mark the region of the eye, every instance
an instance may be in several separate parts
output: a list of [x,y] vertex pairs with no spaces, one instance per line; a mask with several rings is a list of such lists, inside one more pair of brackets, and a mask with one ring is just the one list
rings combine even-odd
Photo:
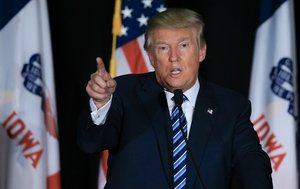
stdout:
[[159,45],[157,48],[159,52],[165,52],[169,50],[169,47],[166,45]]
[[179,44],[180,49],[181,48],[185,48],[189,47],[190,43],[189,45],[189,42],[183,42]]

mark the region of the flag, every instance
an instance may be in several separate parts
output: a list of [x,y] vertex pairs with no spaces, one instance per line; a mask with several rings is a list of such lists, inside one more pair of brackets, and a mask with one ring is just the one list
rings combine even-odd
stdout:
[[[118,4],[117,2],[121,3],[121,7],[119,10],[117,6],[115,9],[115,14],[116,16],[113,25],[113,33],[115,29],[116,30],[114,35],[117,34],[116,44],[113,44],[112,53],[113,51],[112,59],[115,59],[115,66],[111,64],[110,67],[110,72],[112,76],[116,76],[131,73],[143,73],[153,71],[152,67],[146,53],[143,48],[144,40],[144,34],[147,24],[149,18],[154,15],[166,9],[164,5],[165,4],[163,0],[146,0],[138,1],[124,0],[121,2],[121,0],[116,0],[116,5]],[[121,21],[118,21],[118,18],[121,18]]]
[[[149,60],[146,53],[143,48],[144,42],[144,34],[149,18],[154,15],[165,10],[165,0],[143,0],[139,1],[125,0],[116,0],[115,5],[115,10],[113,18],[113,26],[112,31],[113,35],[112,54],[109,71],[111,76],[113,77],[130,73],[145,73],[153,70]],[[108,153],[107,151],[104,151],[101,157],[99,173],[99,181],[98,185],[99,189],[103,188],[106,182],[107,159]]]
[[52,57],[49,28],[47,6],[47,0],[0,0],[0,111],[0,189],[60,189],[60,169],[56,112]]
[[250,100],[252,101],[253,111],[251,119],[264,149],[268,154],[271,161],[273,172],[272,174],[274,189],[280,189],[284,188],[293,189],[298,189],[298,174],[297,169],[296,146],[297,118],[298,114],[297,109],[297,83],[295,41],[295,37],[293,0],[261,0],[260,23],[256,33],[255,45],[253,63],[250,86]]

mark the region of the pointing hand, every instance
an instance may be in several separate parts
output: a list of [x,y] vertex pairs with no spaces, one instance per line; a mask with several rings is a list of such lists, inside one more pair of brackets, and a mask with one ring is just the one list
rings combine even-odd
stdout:
[[97,57],[96,59],[97,65],[97,71],[91,75],[90,79],[86,87],[86,91],[88,94],[93,100],[98,109],[99,108],[100,108],[107,103],[110,99],[112,95],[112,94],[115,90],[116,86],[116,82],[109,74],[106,70],[103,62],[101,58]]

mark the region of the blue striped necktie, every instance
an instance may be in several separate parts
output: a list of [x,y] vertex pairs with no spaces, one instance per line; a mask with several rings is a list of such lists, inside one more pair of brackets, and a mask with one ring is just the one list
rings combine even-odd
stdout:
[[[175,105],[172,112],[171,119],[172,126],[173,144],[173,179],[174,189],[180,189],[185,188],[186,182],[186,158],[187,156],[186,143],[184,139],[187,135],[187,124],[185,116],[182,110],[181,106]],[[187,100],[186,96],[184,94],[183,97],[183,102]],[[184,135],[183,134],[180,127],[183,127]]]

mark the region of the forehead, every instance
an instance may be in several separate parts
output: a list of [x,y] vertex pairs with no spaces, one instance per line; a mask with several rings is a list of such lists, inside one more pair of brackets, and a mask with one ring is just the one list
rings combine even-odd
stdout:
[[195,28],[191,27],[192,28],[160,28],[154,31],[153,34],[153,40],[155,44],[160,43],[166,43],[179,42],[185,40],[191,40],[195,38],[196,40],[196,32]]

